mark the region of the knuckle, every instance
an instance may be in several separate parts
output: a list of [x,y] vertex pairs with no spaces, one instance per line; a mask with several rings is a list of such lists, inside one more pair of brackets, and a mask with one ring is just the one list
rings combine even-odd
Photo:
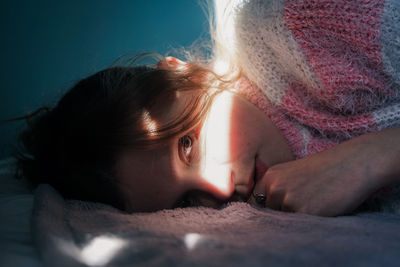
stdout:
[[282,211],[294,212],[299,211],[299,208],[297,204],[297,201],[294,201],[290,196],[286,196],[283,200],[282,205]]
[[267,193],[271,195],[278,195],[280,196],[285,194],[286,190],[284,185],[280,183],[276,182],[272,184],[266,189],[268,189]]

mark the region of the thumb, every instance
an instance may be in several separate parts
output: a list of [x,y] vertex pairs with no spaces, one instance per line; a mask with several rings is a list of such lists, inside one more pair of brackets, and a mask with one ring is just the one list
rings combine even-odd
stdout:
[[265,183],[264,179],[260,179],[255,185],[251,194],[250,197],[247,202],[253,206],[260,207],[265,207],[266,205],[267,200],[267,196],[265,188]]
[[251,205],[258,207],[267,207],[276,210],[281,210],[284,194],[280,194],[283,192],[274,192],[271,188],[271,180],[267,171],[262,178],[256,184],[250,197],[248,201]]

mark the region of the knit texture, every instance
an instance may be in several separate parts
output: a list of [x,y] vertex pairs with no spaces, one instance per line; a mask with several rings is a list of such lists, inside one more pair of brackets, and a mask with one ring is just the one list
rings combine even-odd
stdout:
[[242,2],[236,7],[234,25],[236,36],[235,51],[244,73],[251,82],[247,82],[243,79],[238,91],[265,112],[281,131],[287,140],[296,158],[301,158],[318,152],[359,135],[400,125],[400,23],[400,2],[379,0],[351,1],[340,0],[322,1],[278,0],[274,1],[252,0]]

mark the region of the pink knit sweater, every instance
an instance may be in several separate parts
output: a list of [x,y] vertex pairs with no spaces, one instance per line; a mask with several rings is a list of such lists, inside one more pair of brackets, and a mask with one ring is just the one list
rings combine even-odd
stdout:
[[349,1],[343,0],[313,0],[305,1],[293,0],[277,1],[249,0],[238,5],[235,14],[236,54],[245,74],[251,82],[242,81],[239,91],[266,113],[281,131],[287,140],[296,158],[301,158],[323,150],[344,141],[362,134],[387,128],[400,126],[400,2],[393,0],[388,1],[380,0]]

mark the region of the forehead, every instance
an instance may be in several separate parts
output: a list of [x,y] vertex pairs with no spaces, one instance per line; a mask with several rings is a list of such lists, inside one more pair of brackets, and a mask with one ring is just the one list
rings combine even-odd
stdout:
[[145,110],[142,114],[142,119],[144,128],[147,132],[151,133],[152,130],[161,130],[171,133],[171,136],[181,133],[186,130],[188,130],[197,124],[204,116],[207,110],[203,107],[207,106],[208,100],[207,94],[200,90],[188,90],[184,91],[177,91],[172,94],[174,95],[164,99],[159,99],[155,106],[155,109],[150,112]]

